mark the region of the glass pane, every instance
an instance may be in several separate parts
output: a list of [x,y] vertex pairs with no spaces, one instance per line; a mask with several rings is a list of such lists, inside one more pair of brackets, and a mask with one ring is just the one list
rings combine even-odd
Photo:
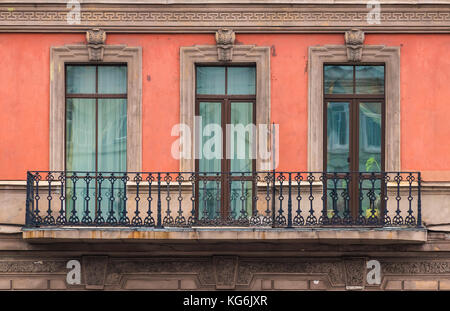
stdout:
[[252,181],[232,181],[231,183],[230,202],[231,211],[230,209],[230,215],[232,219],[246,218],[250,218],[252,215],[252,197],[253,199],[252,190]]
[[199,66],[197,69],[197,73],[196,75],[197,79],[196,83],[197,87],[197,94],[225,94],[225,67],[203,67]]
[[326,65],[324,68],[324,86],[325,94],[353,94],[353,66]]
[[97,200],[100,200],[97,203],[97,212],[101,210],[101,216],[109,222],[119,222],[121,218],[126,207],[126,200],[125,196],[126,192],[126,181],[122,180],[123,175],[116,173],[113,178],[108,174],[102,173],[103,180],[97,180],[97,189],[98,193]]
[[127,103],[126,99],[98,99],[98,170],[101,172],[115,172],[115,179],[107,179],[111,174],[104,174],[105,179],[102,183],[101,195],[102,205],[100,208],[105,219],[109,217],[114,218],[119,221],[126,202],[124,199],[125,193],[125,186],[124,181],[120,179],[120,172],[126,172],[127,146]]
[[341,219],[348,217],[350,217],[350,186],[345,178],[342,178],[330,176],[327,180],[327,214],[328,218],[338,217]]
[[96,66],[66,66],[66,90],[68,94],[90,94],[95,93],[96,89]]
[[91,174],[92,179],[88,181],[85,174],[77,171],[77,179],[70,177],[74,176],[69,172],[66,176],[66,220],[76,222],[74,218],[78,218],[78,222],[86,221],[89,217],[91,221],[95,218],[96,202],[95,174]]
[[[376,178],[367,179],[360,181],[359,188],[360,188],[359,199],[360,209],[359,214],[369,220],[380,220],[381,215],[380,211],[381,203],[381,180]],[[365,173],[364,176],[369,177]]]
[[95,136],[96,118],[95,99],[73,99],[71,98],[66,100],[66,170],[71,171],[95,171],[95,147],[96,143]]
[[347,172],[349,169],[349,164],[348,160],[349,156],[349,103],[345,102],[328,102],[327,105],[327,172]]
[[98,170],[105,172],[126,172],[127,138],[127,103],[126,99],[98,99]]
[[98,66],[98,93],[103,94],[127,94],[127,66]]
[[233,95],[240,95],[255,94],[256,87],[255,80],[256,67],[228,67],[227,78],[227,93]]
[[355,77],[355,84],[356,82],[355,90],[357,94],[384,94],[384,66],[356,66]]
[[359,170],[363,172],[377,172],[381,171],[381,137],[382,133],[381,126],[382,119],[381,110],[382,106],[381,103],[375,102],[359,103]]
[[253,103],[245,102],[232,102],[231,105],[229,150],[230,154],[230,166],[231,172],[252,172],[252,161],[253,121]]
[[90,215],[93,218],[95,207],[95,182],[88,183],[82,178],[85,174],[82,172],[91,172],[95,171],[95,120],[96,116],[95,99],[67,99],[66,104],[66,171],[76,171],[80,178],[75,182],[69,177],[73,175],[69,172],[66,184],[66,195],[67,209],[66,214],[68,220],[72,216],[76,216],[81,221],[85,208],[89,207]]
[[199,192],[199,220],[215,219],[219,219],[220,217],[221,186],[220,181],[210,181],[202,180],[198,182]]
[[221,171],[222,147],[221,109],[221,102],[199,102],[199,114],[202,118],[201,139],[201,143],[199,147],[201,152],[201,157],[199,160],[199,172],[210,173]]

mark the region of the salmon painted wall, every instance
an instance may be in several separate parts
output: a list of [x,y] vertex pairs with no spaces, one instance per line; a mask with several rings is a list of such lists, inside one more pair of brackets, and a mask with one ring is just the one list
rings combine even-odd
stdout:
[[[16,180],[25,179],[26,170],[47,170],[49,159],[49,51],[51,46],[80,43],[84,42],[84,34],[0,34],[0,180]],[[450,35],[377,35],[366,35],[366,44],[401,45],[401,158],[403,170],[419,170],[424,172],[424,178],[430,180],[450,180],[450,144],[446,142],[450,136],[450,104],[450,59],[446,56],[450,48]],[[179,47],[197,44],[215,44],[214,36],[210,34],[109,34],[107,44],[126,44],[130,46],[141,46],[143,51],[142,81],[143,85],[143,171],[178,170],[179,162],[171,157],[171,145],[175,138],[170,136],[172,126],[179,122]],[[343,34],[237,34],[237,44],[253,44],[271,47],[271,111],[273,122],[280,124],[280,170],[306,170],[307,156],[307,47],[313,45],[344,44]]]

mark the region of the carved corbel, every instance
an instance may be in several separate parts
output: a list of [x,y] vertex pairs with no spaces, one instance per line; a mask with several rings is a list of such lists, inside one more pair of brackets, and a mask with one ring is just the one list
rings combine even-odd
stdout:
[[235,42],[235,34],[233,30],[231,29],[222,28],[217,31],[215,35],[217,47],[218,55],[218,60],[221,61],[231,61],[232,59],[234,40]]
[[347,51],[347,55],[348,61],[360,62],[362,58],[362,53],[364,41],[365,37],[364,32],[358,29],[352,29],[350,30],[345,32],[345,40]]
[[226,289],[230,290],[235,289],[236,285],[237,274],[238,262],[238,256],[213,256],[213,263],[215,275],[216,285],[216,289]]
[[343,258],[345,276],[346,288],[348,290],[364,290],[366,279],[365,280],[366,274],[366,269],[365,265],[366,261],[366,258],[360,257],[351,257],[347,258]]
[[86,34],[87,44],[89,56],[89,61],[102,61],[103,57],[104,47],[106,39],[106,32],[98,28],[93,28],[95,29],[88,30]]
[[82,256],[82,264],[84,275],[84,280],[86,289],[95,289],[97,290],[104,289],[107,268],[109,260],[109,256]]

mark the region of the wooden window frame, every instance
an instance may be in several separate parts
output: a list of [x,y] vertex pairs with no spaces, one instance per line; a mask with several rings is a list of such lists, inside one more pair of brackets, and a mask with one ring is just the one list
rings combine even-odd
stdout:
[[[256,113],[257,109],[256,98],[256,92],[257,86],[255,81],[255,95],[231,95],[227,94],[228,86],[228,68],[233,67],[255,67],[255,80],[257,75],[257,71],[256,64],[252,63],[220,63],[208,64],[197,63],[195,66],[195,73],[198,67],[221,67],[225,68],[225,90],[224,94],[218,95],[197,94],[197,75],[195,74],[195,116],[199,116],[199,108],[200,102],[210,101],[221,104],[222,152],[220,179],[221,189],[220,212],[222,219],[227,219],[230,215],[230,206],[229,198],[231,198],[228,185],[232,181],[252,181],[252,192],[256,190],[254,177],[256,170],[256,159],[252,159],[252,175],[248,176],[232,176],[230,173],[230,159],[227,158],[227,126],[231,121],[231,103],[236,102],[251,102],[253,105],[253,114],[252,122],[256,126]],[[195,159],[195,173],[198,178],[196,178],[196,197],[199,198],[199,189],[198,182],[205,180],[214,181],[218,178],[215,176],[203,176],[199,169],[199,159]],[[199,218],[200,204],[197,199],[196,204],[196,217]],[[255,211],[256,207],[252,198],[252,213]],[[254,141],[257,138],[253,137]]]
[[[87,45],[81,44],[79,45],[67,45],[50,48],[50,131],[49,136],[50,140],[49,149],[49,170],[54,171],[65,171],[65,63],[73,64],[100,63],[89,61],[89,53]],[[122,64],[127,63],[127,167],[127,171],[138,172],[142,170],[142,47],[129,47],[125,45],[104,45],[103,60],[101,63],[113,64],[117,63]]]
[[[353,66],[353,93],[349,94],[326,94],[324,86],[323,89],[323,160],[323,168],[326,173],[328,178],[332,179],[338,177],[332,172],[328,172],[327,167],[327,153],[328,149],[327,128],[328,119],[327,110],[327,104],[330,102],[345,102],[349,104],[349,160],[349,172],[351,176],[351,180],[357,180],[358,182],[352,182],[350,189],[350,202],[349,207],[351,217],[356,220],[359,215],[358,206],[359,200],[359,178],[366,179],[372,178],[369,176],[363,176],[358,174],[359,168],[359,151],[360,147],[359,142],[360,113],[359,106],[360,102],[374,102],[381,103],[381,168],[380,173],[375,174],[378,178],[382,179],[382,174],[385,170],[385,159],[386,107],[386,68],[385,63],[371,63],[349,62],[339,63],[331,62],[323,63],[323,83],[325,83],[325,66],[329,65],[346,66]],[[356,66],[384,66],[384,86],[383,93],[377,94],[356,94]],[[383,215],[385,206],[381,203],[380,208],[380,215]],[[384,183],[381,183],[381,193],[384,193]],[[347,177],[342,174],[341,179]],[[327,184],[323,185],[327,190]]]
[[[195,111],[195,69],[197,64],[205,65],[224,64],[230,65],[251,63],[256,65],[256,103],[257,107],[256,116],[256,125],[260,126],[264,124],[267,126],[267,133],[271,133],[270,120],[270,47],[266,46],[244,45],[233,45],[233,57],[231,62],[220,62],[218,59],[217,45],[197,45],[190,47],[180,47],[180,124],[186,125],[191,131],[190,141],[191,141],[190,152],[191,158],[182,158],[180,150],[180,172],[195,172],[195,147],[198,143],[195,133],[194,119]],[[256,160],[256,171],[267,170],[271,164],[271,160],[263,161],[259,156]],[[271,152],[272,144],[266,143],[267,153]],[[259,141],[256,141],[257,146],[256,150],[260,150]]]
[[[92,62],[90,63],[66,63],[64,68],[65,72],[65,115],[64,136],[67,137],[67,99],[74,98],[95,99],[96,114],[95,137],[95,173],[97,177],[98,169],[98,99],[126,99],[128,102],[128,94],[126,93],[102,94],[98,93],[98,67],[103,66],[126,66],[127,68],[127,63],[104,63]],[[95,73],[95,93],[68,93],[67,90],[67,74],[66,76],[68,66],[87,66],[96,68]],[[67,155],[65,152],[64,157],[64,168],[67,168]],[[64,149],[67,150],[67,140],[65,140],[65,145]],[[128,153],[126,157],[128,160]],[[128,81],[125,82],[128,84]]]
[[[385,112],[385,92],[378,94],[355,94],[355,87],[356,83],[355,74],[355,70],[353,70],[353,94],[325,94],[325,88],[323,88],[323,111],[324,115],[323,124],[323,165],[324,171],[327,171],[327,103],[331,101],[340,102],[348,102],[350,110],[349,131],[349,150],[350,164],[352,164],[349,169],[353,172],[359,171],[359,167],[356,165],[359,153],[359,108],[355,109],[359,103],[364,101],[373,102],[379,102],[382,104],[381,149],[381,168],[383,172],[385,169],[385,122],[386,117]],[[384,67],[384,63],[323,63],[323,69],[328,65],[332,65],[353,66],[354,69],[357,66],[368,66],[372,65]],[[384,77],[384,83],[386,83],[385,79]]]
[[[400,104],[400,46],[373,45],[363,45],[361,64],[380,63],[385,63],[385,145],[385,171],[401,171],[401,165]],[[326,45],[324,46],[313,46],[309,47],[308,63],[308,160],[307,165],[308,171],[312,171],[321,172],[326,170],[323,159],[323,89],[323,63],[332,63],[349,64],[347,56],[347,49],[345,45]]]

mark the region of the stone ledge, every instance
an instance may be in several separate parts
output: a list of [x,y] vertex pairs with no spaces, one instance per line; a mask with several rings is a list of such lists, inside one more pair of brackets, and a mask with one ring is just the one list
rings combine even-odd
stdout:
[[126,242],[173,241],[197,242],[220,241],[280,241],[321,243],[334,244],[418,244],[427,242],[427,230],[423,228],[306,228],[287,229],[283,228],[242,228],[228,227],[166,228],[162,229],[146,228],[126,228],[122,227],[110,228],[92,227],[88,228],[72,227],[59,227],[57,228],[23,228],[23,238],[28,242],[50,243],[55,242],[103,242],[107,241]]
[[0,224],[0,234],[16,234],[21,232],[21,225],[13,224]]

